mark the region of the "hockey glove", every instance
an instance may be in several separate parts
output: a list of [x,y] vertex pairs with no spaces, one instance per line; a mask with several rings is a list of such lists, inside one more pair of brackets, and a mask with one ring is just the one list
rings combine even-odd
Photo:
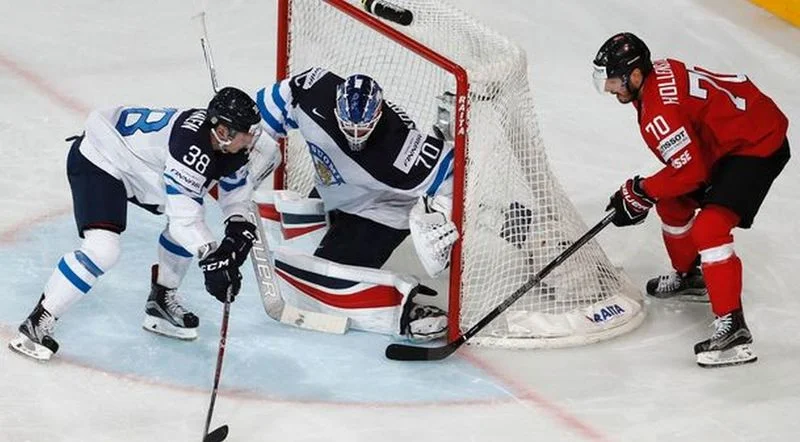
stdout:
[[643,180],[639,175],[627,180],[611,197],[606,210],[615,209],[615,215],[611,222],[616,226],[619,227],[635,225],[643,222],[647,215],[649,210],[654,204],[655,200],[648,196],[645,192],[641,184]]
[[234,250],[234,241],[230,239],[226,236],[221,245],[215,250],[199,261],[199,265],[204,274],[206,290],[213,296],[223,303],[228,300],[228,295],[230,295],[230,301],[233,302],[240,291],[242,276],[236,263],[236,253]]
[[256,238],[255,234],[256,226],[239,215],[230,216],[226,221],[225,237],[223,240],[223,246],[226,242],[230,242],[231,250],[235,251],[234,258],[237,267],[241,266],[246,259],[251,249]]

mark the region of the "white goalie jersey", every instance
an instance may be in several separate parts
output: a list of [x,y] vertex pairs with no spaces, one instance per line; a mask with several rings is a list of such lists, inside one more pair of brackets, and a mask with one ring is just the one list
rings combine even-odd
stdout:
[[418,131],[415,124],[398,105],[385,101],[383,109],[383,116],[362,151],[352,151],[338,126],[335,114],[336,87],[345,80],[335,74],[320,68],[312,68],[300,74],[258,90],[256,100],[270,136],[276,140],[287,136],[287,132],[293,129],[299,130],[305,141],[314,164],[315,174],[315,188],[324,203],[326,211],[338,210],[363,217],[396,229],[409,229],[409,212],[421,196],[450,193],[454,151],[451,144]]

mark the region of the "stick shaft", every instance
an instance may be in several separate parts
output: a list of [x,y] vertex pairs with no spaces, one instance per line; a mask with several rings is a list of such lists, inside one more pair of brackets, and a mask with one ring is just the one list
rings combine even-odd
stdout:
[[213,413],[219,385],[222,371],[223,359],[225,351],[230,311],[230,295],[229,298],[224,304],[223,314],[220,335],[220,339],[214,378],[213,387],[205,424],[204,434],[204,438],[208,433]]
[[390,344],[386,350],[386,357],[393,360],[438,360],[443,359],[453,353],[470,338],[478,333],[525,294],[540,283],[546,276],[587,243],[610,223],[614,217],[615,212],[611,211],[599,222],[554,259],[534,276],[463,334],[454,341],[443,346],[430,348],[420,347],[402,344]]

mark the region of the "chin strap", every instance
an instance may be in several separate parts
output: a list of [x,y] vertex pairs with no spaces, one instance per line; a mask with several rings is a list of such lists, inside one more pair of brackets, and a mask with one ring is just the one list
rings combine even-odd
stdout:
[[212,128],[211,131],[212,134],[216,140],[218,144],[221,151],[225,153],[227,153],[227,146],[228,146],[233,142],[230,140],[222,140],[219,136],[216,130],[216,128]]
[[[641,86],[634,90],[631,88],[629,83],[630,77],[630,73],[624,75],[621,77],[623,86],[628,90],[634,100],[639,100],[640,96]],[[646,77],[647,76],[643,75],[642,80],[642,85]]]

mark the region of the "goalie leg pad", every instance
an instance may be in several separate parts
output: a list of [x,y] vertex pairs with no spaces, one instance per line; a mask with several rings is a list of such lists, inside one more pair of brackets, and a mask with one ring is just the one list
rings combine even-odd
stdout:
[[[444,312],[435,315],[433,309],[423,310],[415,309],[411,301],[415,294],[423,290],[415,278],[396,274],[388,271],[345,265],[282,247],[275,250],[275,266],[282,292],[287,303],[311,311],[343,316],[350,318],[352,328],[365,331],[391,335],[407,334],[414,331],[426,336],[437,337],[443,333],[441,320],[431,318],[441,316],[446,327],[446,317]],[[436,294],[431,289],[425,288],[425,294]],[[415,324],[416,319],[423,321]]]
[[327,232],[329,227],[327,216],[321,199],[315,198],[305,198],[296,192],[288,190],[278,191],[261,192],[257,200],[258,209],[264,225],[268,243],[274,247],[287,246],[309,253],[313,252]]

